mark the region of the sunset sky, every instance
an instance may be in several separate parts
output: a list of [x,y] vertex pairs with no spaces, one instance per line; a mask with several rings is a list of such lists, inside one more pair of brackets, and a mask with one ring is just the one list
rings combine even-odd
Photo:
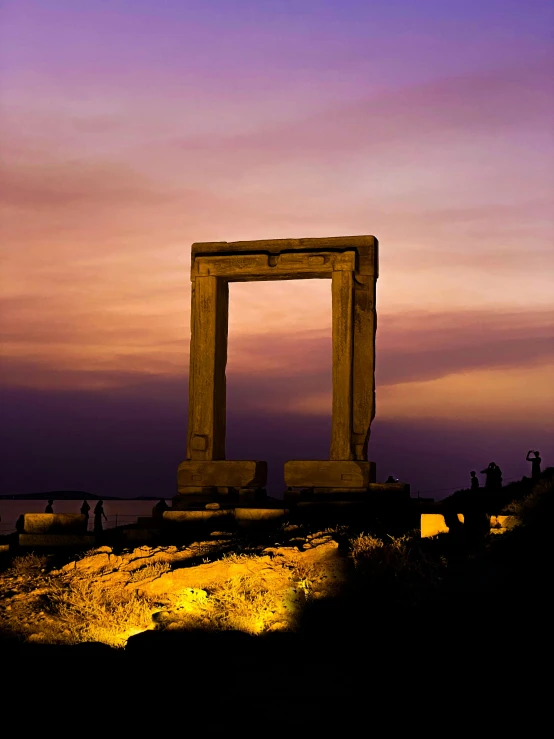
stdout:
[[[194,242],[373,234],[380,240],[380,274],[377,290],[377,411],[368,448],[380,481],[391,474],[412,485],[412,493],[439,498],[469,483],[469,472],[496,460],[508,481],[530,472],[527,449],[539,449],[545,467],[554,463],[554,8],[543,0],[41,0],[4,0],[0,6],[1,275],[2,403],[2,494],[73,488],[106,495],[175,495],[177,465],[185,458],[190,327],[190,246]],[[282,464],[288,459],[324,459],[329,452],[331,397],[331,301],[329,280],[231,284],[228,371],[228,458],[269,460],[271,494],[283,495]]]

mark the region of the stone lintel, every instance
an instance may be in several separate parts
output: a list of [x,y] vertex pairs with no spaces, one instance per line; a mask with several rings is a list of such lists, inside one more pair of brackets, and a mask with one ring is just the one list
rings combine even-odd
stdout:
[[356,272],[363,275],[372,275],[376,280],[378,276],[378,240],[372,235],[314,238],[262,240],[229,242],[198,242],[191,245],[191,275],[194,271],[196,258],[200,256],[209,255],[263,254],[278,255],[287,252],[305,252],[327,250],[341,251],[355,250],[357,254]]
[[375,480],[375,462],[359,461],[294,460],[286,462],[284,466],[285,476],[285,484],[290,487],[355,489],[366,488]]
[[181,463],[178,468],[178,491],[186,494],[185,488],[192,488],[189,492],[200,492],[197,488],[216,487],[249,488],[265,487],[267,479],[267,463],[263,461],[247,461],[225,460],[206,461],[186,460]]
[[204,276],[216,277],[230,282],[288,280],[296,279],[331,278],[333,271],[354,271],[356,267],[356,253],[353,249],[341,252],[328,251],[285,253],[275,255],[267,254],[234,254],[210,256],[203,255],[196,258],[191,269],[191,279]]
[[377,239],[372,235],[359,235],[357,236],[349,236],[310,238],[257,240],[230,242],[223,241],[219,242],[197,242],[192,244],[191,251],[193,261],[198,255],[211,254],[258,253],[268,252],[272,254],[279,254],[286,251],[292,251],[333,249],[344,250],[348,249],[367,250],[376,247]]

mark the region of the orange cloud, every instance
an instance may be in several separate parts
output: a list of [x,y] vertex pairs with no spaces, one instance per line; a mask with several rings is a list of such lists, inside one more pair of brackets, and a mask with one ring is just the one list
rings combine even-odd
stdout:
[[406,383],[382,388],[379,397],[378,412],[381,419],[444,419],[455,418],[463,423],[477,421],[484,426],[494,426],[500,423],[516,426],[523,420],[526,425],[547,431],[554,431],[554,420],[548,409],[554,407],[554,387],[552,380],[554,373],[554,362],[537,367],[495,369],[455,374],[432,381]]

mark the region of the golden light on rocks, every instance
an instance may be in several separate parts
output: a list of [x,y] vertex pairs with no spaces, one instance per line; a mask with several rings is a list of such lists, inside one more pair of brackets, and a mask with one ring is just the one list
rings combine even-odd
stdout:
[[[330,533],[320,532],[291,539],[288,545],[271,547],[250,554],[227,554],[229,540],[219,539],[197,542],[187,547],[140,547],[117,554],[107,545],[91,551],[88,555],[71,561],[59,569],[48,570],[48,556],[30,554],[15,558],[12,567],[0,580],[1,588],[8,594],[4,601],[4,630],[26,641],[54,644],[74,644],[84,642],[99,642],[115,648],[124,648],[129,638],[147,630],[238,630],[252,635],[275,631],[294,631],[304,607],[310,600],[338,595],[350,563]],[[215,560],[196,564],[199,558]]]

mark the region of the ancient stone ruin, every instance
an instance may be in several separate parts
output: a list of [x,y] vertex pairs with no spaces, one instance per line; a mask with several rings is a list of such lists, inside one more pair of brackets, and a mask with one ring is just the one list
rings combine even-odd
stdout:
[[343,237],[197,243],[192,245],[191,266],[191,327],[188,430],[186,459],[178,468],[178,494],[172,502],[173,509],[184,509],[215,501],[245,505],[262,501],[266,495],[267,463],[261,460],[227,460],[225,452],[226,418],[226,381],[225,372],[227,355],[229,282],[311,279],[332,279],[332,428],[329,457],[325,460],[292,460],[285,463],[286,501],[308,495],[340,497],[349,494],[367,492],[375,483],[375,464],[367,459],[371,423],[375,413],[375,381],[376,283],[378,275],[378,240],[372,236]]

